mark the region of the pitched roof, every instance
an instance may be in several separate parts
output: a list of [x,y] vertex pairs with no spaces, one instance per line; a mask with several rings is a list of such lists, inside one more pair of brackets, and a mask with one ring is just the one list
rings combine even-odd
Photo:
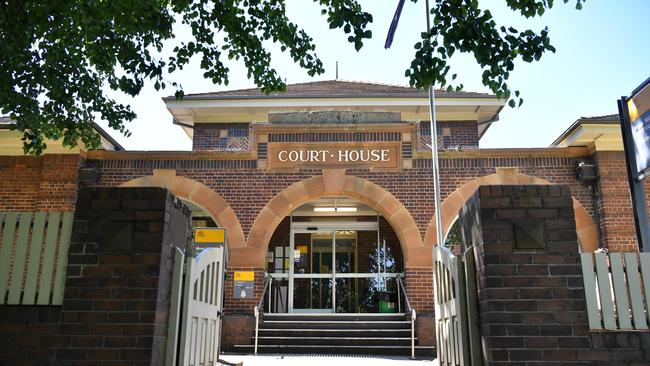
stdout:
[[[123,146],[112,137],[109,133],[96,123],[93,122],[92,125],[93,129],[104,139],[110,144],[112,145],[115,150],[125,150]],[[12,126],[15,125],[15,121],[11,118],[6,116],[0,116],[0,130],[5,129],[11,129]]]
[[572,124],[558,137],[552,142],[550,146],[553,147],[558,146],[564,140],[572,133],[582,124],[619,124],[619,114],[610,114],[608,115],[585,117],[581,117]]
[[[286,92],[274,92],[267,95],[262,93],[258,88],[188,94],[183,97],[187,100],[214,99],[293,98],[334,97],[408,97],[425,98],[428,94],[427,90],[418,89],[404,86],[357,81],[328,80],[302,83],[288,84]],[[496,98],[494,94],[473,92],[449,92],[442,90],[436,90],[436,96],[442,98]],[[175,100],[174,96],[164,98],[164,100]]]

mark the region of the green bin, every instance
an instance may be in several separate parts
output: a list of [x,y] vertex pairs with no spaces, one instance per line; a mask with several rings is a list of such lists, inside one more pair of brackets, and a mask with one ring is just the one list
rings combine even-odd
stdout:
[[395,313],[396,311],[396,305],[394,301],[393,302],[391,298],[392,293],[388,292],[380,292],[379,295],[379,312],[382,313]]

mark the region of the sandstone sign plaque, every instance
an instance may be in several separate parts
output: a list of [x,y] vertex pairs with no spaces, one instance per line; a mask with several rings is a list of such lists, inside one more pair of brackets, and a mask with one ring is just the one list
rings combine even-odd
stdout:
[[375,168],[396,169],[400,168],[401,155],[400,142],[381,142],[379,143],[330,143],[326,144],[300,143],[273,143],[268,145],[268,168],[272,170],[276,169],[285,170],[296,169],[300,167],[336,167],[369,166]]

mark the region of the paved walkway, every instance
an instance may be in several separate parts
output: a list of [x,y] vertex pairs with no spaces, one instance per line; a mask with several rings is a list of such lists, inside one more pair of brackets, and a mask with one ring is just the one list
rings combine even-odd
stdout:
[[345,366],[349,365],[360,366],[438,366],[437,360],[412,360],[406,357],[399,357],[347,356],[325,355],[221,355],[219,360],[224,361],[223,365],[232,366],[236,365],[245,366],[273,366],[277,365],[288,366]]

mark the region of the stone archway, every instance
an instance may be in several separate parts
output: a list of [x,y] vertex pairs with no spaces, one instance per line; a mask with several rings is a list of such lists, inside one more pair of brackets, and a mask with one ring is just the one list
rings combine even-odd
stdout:
[[257,249],[257,254],[250,258],[249,267],[263,267],[266,249],[275,230],[284,217],[288,216],[295,208],[308,201],[326,196],[339,195],[354,198],[372,207],[383,215],[393,228],[399,239],[404,257],[405,267],[431,267],[430,247],[424,247],[419,228],[409,212],[398,199],[389,192],[377,184],[361,178],[345,175],[345,169],[323,169],[323,176],[318,176],[295,183],[285,189],[268,202],[255,219],[248,236],[247,245],[251,254]]
[[121,187],[160,187],[169,189],[177,196],[192,202],[208,212],[213,219],[221,226],[227,229],[228,251],[231,252],[245,247],[245,239],[242,227],[234,211],[226,201],[216,192],[205,185],[195,180],[177,175],[174,169],[154,169],[153,175],[137,178],[122,184]]
[[[487,175],[470,181],[461,186],[449,195],[441,204],[442,222],[444,237],[452,226],[462,207],[465,203],[476,191],[482,185],[505,185],[530,184],[547,185],[552,183],[549,181],[529,175],[519,174],[517,168],[497,168],[496,174]],[[596,225],[591,217],[581,203],[574,198],[573,201],[573,208],[575,213],[576,229],[578,239],[583,252],[593,251],[598,248],[598,230]],[[427,228],[424,240],[425,245],[437,245],[436,240],[436,225],[434,216],[431,220]]]

